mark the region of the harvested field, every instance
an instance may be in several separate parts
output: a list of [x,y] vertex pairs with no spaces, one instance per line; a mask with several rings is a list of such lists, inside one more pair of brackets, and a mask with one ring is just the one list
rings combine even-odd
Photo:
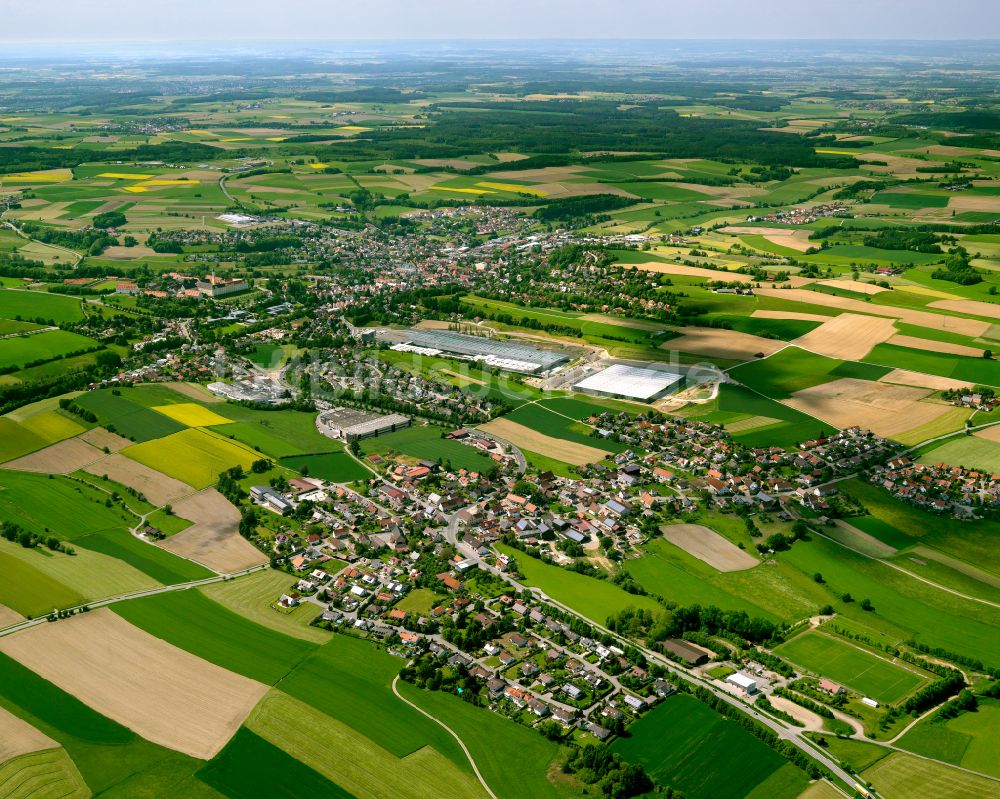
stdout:
[[576,318],[582,321],[588,321],[653,332],[662,331],[664,326],[655,322],[650,322],[642,320],[614,316],[598,313],[587,313]]
[[791,398],[783,401],[786,405],[814,416],[838,428],[845,428],[858,425],[886,437],[892,437],[911,429],[931,423],[950,410],[951,406],[920,401],[932,393],[928,390],[851,378],[843,378],[795,392]]
[[162,384],[183,395],[202,403],[214,404],[225,402],[222,398],[218,397],[199,384],[183,382],[173,382]]
[[3,464],[3,468],[42,473],[57,473],[64,474],[79,470],[104,457],[103,451],[77,438],[65,440],[25,456]]
[[715,531],[702,525],[692,524],[672,524],[660,526],[664,538],[700,560],[723,572],[729,572],[752,568],[758,564],[758,560]]
[[888,289],[869,283],[847,279],[832,279],[817,281],[818,285],[827,286],[864,294],[873,295],[889,290]]
[[973,195],[969,196],[955,196],[950,198],[947,206],[949,210],[953,209],[959,211],[976,211],[992,213],[1000,213],[1000,197],[992,196]]
[[876,344],[881,343],[892,337],[896,332],[892,319],[846,313],[830,319],[803,336],[791,342],[800,347],[829,357],[847,360],[858,360],[866,356]]
[[781,320],[815,321],[823,323],[830,320],[829,316],[804,312],[786,311],[756,310],[750,315],[755,318],[759,318]]
[[0,706],[0,764],[15,757],[37,751],[59,747],[58,743],[28,723],[4,709]]
[[681,336],[669,340],[660,347],[664,349],[738,360],[750,360],[760,353],[767,357],[786,346],[786,342],[760,337],[739,331],[716,328],[685,327]]
[[182,557],[195,561],[217,572],[228,573],[266,562],[267,557],[238,533],[240,512],[213,487],[182,499],[174,505],[174,514],[194,522],[192,526],[159,542],[159,546]]
[[[954,332],[973,337],[979,337],[989,329],[990,324],[984,321],[969,319],[961,319],[923,311],[885,306],[879,306],[857,300],[797,288],[781,289],[759,288],[756,293],[762,296],[771,296],[799,302],[837,308],[862,314],[894,318],[915,325],[941,330]],[[1000,306],[990,306],[999,310]]]
[[973,435],[991,441],[1000,443],[1000,425],[996,425],[976,431]]
[[710,280],[719,280],[730,282],[748,283],[753,282],[752,276],[734,272],[697,267],[693,267],[656,261],[644,263],[632,264],[627,265],[641,270],[672,275],[698,277]]
[[19,613],[4,605],[0,604],[0,629],[10,626],[24,620],[24,617]]
[[971,300],[941,300],[930,303],[928,307],[936,308],[946,311],[966,314],[996,319],[1000,319],[1000,304]]
[[134,443],[128,439],[111,432],[102,427],[98,427],[81,434],[78,438],[102,450],[106,448],[112,453],[117,452]]
[[99,712],[129,728],[146,739],[197,758],[210,759],[221,750],[268,689],[264,685],[216,666],[149,634],[132,625],[105,607],[52,624],[39,626],[0,639],[0,650]]
[[929,351],[977,358],[982,356],[983,350],[963,345],[946,342],[934,341],[906,335],[898,334],[890,338],[886,343]]
[[134,489],[144,495],[149,502],[157,506],[168,504],[193,492],[192,488],[186,484],[174,479],[138,462],[116,453],[109,455],[85,468],[86,472],[99,476],[107,475],[110,479]]
[[573,465],[583,465],[593,463],[604,459],[608,453],[599,449],[579,443],[553,437],[536,431],[528,427],[506,419],[500,418],[480,426],[480,429],[493,434],[529,451],[543,453],[548,457]]
[[803,252],[817,246],[815,242],[810,242],[808,238],[811,231],[803,229],[792,229],[745,226],[731,226],[720,229],[720,232],[744,235],[761,235],[768,241],[774,244]]
[[901,369],[895,369],[878,380],[880,382],[924,388],[938,391],[972,388],[971,383],[958,380]]

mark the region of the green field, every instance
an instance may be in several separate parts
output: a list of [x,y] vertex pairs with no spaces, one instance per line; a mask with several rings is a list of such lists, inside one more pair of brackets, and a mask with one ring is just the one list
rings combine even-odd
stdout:
[[86,428],[81,424],[79,420],[59,410],[51,410],[31,415],[19,422],[23,428],[38,435],[42,440],[49,444],[73,437],[84,432]]
[[445,428],[430,426],[414,426],[360,442],[363,453],[376,453],[384,455],[394,452],[414,459],[449,462],[454,469],[462,468],[491,475],[496,469],[496,464],[478,450],[451,440],[440,437]]
[[0,604],[5,605],[23,615],[32,617],[46,614],[55,609],[80,605],[84,599],[82,595],[70,589],[38,569],[4,551],[0,551],[0,571],[3,575],[3,579],[0,583]]
[[372,478],[372,472],[358,462],[344,451],[319,454],[308,454],[289,456],[280,459],[279,463],[288,468],[328,481],[340,483],[347,483]]
[[936,799],[981,799],[998,796],[997,782],[935,762],[921,759],[898,751],[881,760],[863,773],[863,777],[886,799],[911,799],[922,796],[932,796]]
[[0,764],[0,795],[7,799],[88,799],[91,793],[81,775],[63,748],[55,748],[19,756]]
[[101,425],[125,437],[138,442],[143,442],[170,435],[185,429],[184,425],[125,396],[112,393],[113,390],[104,389],[83,394],[73,401],[81,407],[94,413]]
[[564,786],[555,787],[548,777],[552,770],[552,764],[559,753],[559,746],[535,732],[487,710],[479,709],[451,694],[421,690],[407,683],[400,682],[399,691],[407,699],[441,720],[457,733],[468,748],[487,784],[499,797],[545,799],[580,795]]
[[126,620],[150,633],[217,665],[270,685],[276,684],[315,649],[316,645],[274,631],[244,618],[210,599],[196,589],[167,593],[116,604],[111,608]]
[[925,683],[928,678],[909,670],[883,660],[844,641],[814,631],[810,631],[793,638],[776,649],[777,654],[817,674],[825,676],[858,692],[886,704],[895,704]]
[[875,345],[866,357],[864,361],[890,367],[906,369],[980,384],[1000,387],[1000,361],[988,359],[937,353],[885,343]]
[[793,347],[787,347],[767,358],[741,365],[731,370],[730,374],[746,386],[773,399],[786,399],[797,391],[824,383],[836,378],[830,373],[844,362]]
[[300,664],[280,685],[282,691],[312,706],[317,710],[351,727],[397,757],[404,757],[426,746],[432,746],[462,770],[469,768],[467,759],[453,738],[438,725],[398,701],[391,691],[391,685],[404,661],[375,648],[368,642],[342,635],[335,635]]
[[772,799],[794,799],[805,789],[809,781],[806,775],[761,741],[688,694],[677,694],[643,716],[629,727],[629,735],[616,741],[611,747],[626,760],[641,764],[658,784],[679,790],[692,799],[740,798],[750,795],[763,783],[767,783],[766,795]]
[[542,589],[549,597],[574,609],[589,619],[603,625],[609,616],[615,614],[628,607],[658,609],[663,607],[651,597],[631,594],[610,582],[591,577],[543,562],[513,548],[498,543],[497,550],[516,559],[519,569],[524,576],[524,584]]
[[278,691],[272,691],[259,703],[245,723],[248,729],[288,753],[361,799],[389,796],[410,799],[435,799],[442,796],[452,796],[464,799],[482,799],[483,791],[473,776],[453,764],[433,748],[426,747],[401,759],[380,747],[348,725],[327,716],[307,704]]
[[1000,761],[996,756],[996,742],[1000,733],[1000,700],[979,698],[977,711],[963,713],[954,719],[940,720],[933,716],[920,722],[917,726],[908,731],[897,743],[899,747],[930,758],[1000,778]]
[[130,593],[157,586],[159,582],[125,562],[82,547],[76,548],[74,555],[53,552],[44,547],[26,549],[15,543],[0,539],[0,553],[16,559],[60,584],[63,588],[80,595],[86,601]]
[[164,438],[137,444],[122,450],[123,455],[199,489],[215,484],[220,473],[238,465],[246,469],[259,457],[254,451],[205,430],[196,428],[187,428]]
[[298,799],[304,796],[327,797],[331,799],[355,799],[353,795],[328,780],[316,771],[297,760],[292,756],[245,728],[241,728],[217,756],[196,773],[198,778],[230,799],[256,799],[260,797]]
[[45,447],[48,443],[38,435],[9,418],[0,416],[0,462],[11,460]]
[[565,405],[567,401],[551,400],[545,403],[527,403],[502,417],[549,436],[579,443],[609,452],[621,452],[628,448],[627,445],[591,435],[594,429],[577,420],[573,413],[567,414],[558,404],[552,405],[548,403],[561,403]]
[[81,321],[84,316],[79,299],[35,291],[9,290],[0,290],[0,318],[30,321],[40,320],[56,324]]
[[92,533],[73,540],[74,544],[109,556],[123,561],[143,573],[164,584],[177,584],[210,577],[215,574],[199,564],[175,555],[157,546],[144,542],[122,529],[112,529]]
[[98,346],[95,340],[78,334],[61,330],[53,330],[35,334],[8,338],[0,340],[0,369],[7,367],[22,367],[31,362],[56,359],[73,352],[89,349]]

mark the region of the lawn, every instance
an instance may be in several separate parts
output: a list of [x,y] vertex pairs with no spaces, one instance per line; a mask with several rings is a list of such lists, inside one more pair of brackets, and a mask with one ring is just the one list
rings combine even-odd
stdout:
[[164,509],[160,509],[153,512],[147,517],[146,522],[159,530],[169,536],[181,532],[191,526],[193,522],[177,515],[173,513],[168,514]]
[[61,330],[54,330],[34,334],[14,337],[0,340],[0,369],[11,367],[21,368],[31,362],[53,360],[72,353],[90,349],[99,346],[95,340],[78,334]]
[[355,799],[352,795],[282,750],[245,728],[241,728],[218,755],[197,772],[198,778],[230,799],[256,799],[260,797],[296,799],[305,796],[322,797],[332,799]]
[[897,743],[900,747],[921,755],[1000,778],[1000,762],[996,755],[996,742],[1000,733],[1000,700],[979,697],[977,711],[964,713],[950,720],[941,720],[932,716],[922,721],[903,736]]
[[986,778],[958,770],[950,766],[921,759],[905,753],[892,753],[861,774],[885,799],[911,799],[922,796],[932,796],[936,799],[980,799],[997,796],[997,783]]
[[814,631],[810,631],[793,638],[776,649],[777,654],[817,674],[827,677],[856,691],[886,704],[895,704],[927,682],[925,677],[876,657],[845,642]]
[[95,414],[100,424],[118,434],[135,441],[142,442],[171,435],[184,429],[183,425],[172,419],[122,395],[113,393],[114,390],[102,389],[84,394],[74,399],[74,403]]
[[809,781],[808,777],[779,754],[738,725],[729,721],[689,694],[677,694],[643,716],[628,728],[629,736],[617,740],[611,747],[626,760],[641,764],[657,784],[679,790],[691,799],[742,799],[764,782],[770,783],[767,795],[771,799],[794,799],[805,789]]
[[398,609],[420,615],[426,615],[444,599],[433,591],[429,589],[418,588],[405,595],[395,606]]
[[918,459],[920,463],[929,464],[943,463],[987,472],[1000,475],[1000,444],[980,437],[966,435],[957,437],[933,449]]
[[240,578],[206,585],[197,590],[212,600],[237,614],[272,630],[306,641],[325,643],[330,639],[331,634],[319,628],[310,626],[309,622],[317,615],[315,606],[306,604],[292,610],[274,609],[278,598],[292,587],[295,580],[287,574],[269,569]]
[[609,617],[628,607],[657,610],[663,607],[655,600],[648,596],[630,594],[612,583],[545,563],[522,552],[499,543],[497,550],[515,558],[526,585],[538,587],[553,599],[572,608],[590,620],[603,625]]
[[66,296],[50,294],[36,291],[8,290],[0,290],[0,318],[59,324],[80,321],[84,316],[80,300]]
[[451,694],[421,690],[407,683],[399,683],[400,694],[441,720],[457,733],[468,748],[487,784],[500,797],[542,799],[556,799],[567,793],[559,790],[547,778],[552,763],[559,753],[559,746],[535,732],[485,709],[479,709]]
[[431,745],[461,769],[469,769],[468,762],[452,736],[435,723],[403,704],[392,694],[391,684],[405,662],[376,648],[366,641],[343,635],[334,635],[329,642],[315,651],[281,682],[280,689],[331,717],[348,725],[397,757],[403,757]]
[[394,452],[419,460],[423,459],[448,463],[455,469],[462,468],[487,474],[491,474],[496,468],[495,463],[472,447],[441,437],[444,428],[418,425],[361,442],[361,448],[364,453],[378,453],[384,455]]
[[427,747],[404,758],[399,758],[375,744],[348,725],[329,717],[307,704],[278,691],[272,691],[259,703],[245,723],[248,729],[292,755],[330,780],[359,797],[404,797],[408,799],[437,799],[444,796],[453,796],[457,799],[484,799],[485,795],[473,776],[455,765],[434,749]]
[[342,483],[347,483],[372,478],[372,472],[354,459],[345,451],[317,454],[308,454],[288,456],[280,459],[279,463],[286,467],[300,472],[304,475],[320,478],[327,481]]
[[247,470],[259,456],[254,451],[202,429],[188,428],[163,438],[134,445],[121,451],[123,455],[199,489],[215,484],[220,473],[238,465]]

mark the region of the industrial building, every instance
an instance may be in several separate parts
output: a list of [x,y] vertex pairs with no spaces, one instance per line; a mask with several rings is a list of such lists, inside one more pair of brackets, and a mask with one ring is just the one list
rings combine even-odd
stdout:
[[383,433],[393,432],[408,427],[411,422],[411,418],[398,414],[384,415],[351,408],[334,408],[319,415],[316,423],[320,432],[329,437],[349,442],[375,437]]
[[684,378],[680,374],[647,367],[638,367],[625,364],[615,364],[586,378],[573,386],[574,390],[585,393],[645,402],[652,402],[679,388],[683,383]]
[[509,371],[530,374],[548,372],[569,361],[569,356],[562,353],[507,341],[440,330],[410,330],[405,344],[396,345],[393,349],[427,355],[438,355],[479,362],[487,366]]

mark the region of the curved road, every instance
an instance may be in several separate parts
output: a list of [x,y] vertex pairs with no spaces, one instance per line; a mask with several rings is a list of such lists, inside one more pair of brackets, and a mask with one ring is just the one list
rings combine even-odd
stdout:
[[396,697],[426,717],[438,724],[454,737],[467,757],[478,780],[488,795],[493,799],[499,799],[488,785],[480,772],[476,763],[472,755],[459,735],[446,724],[404,697],[399,693],[397,685],[400,677],[397,674],[392,683],[392,690]]

